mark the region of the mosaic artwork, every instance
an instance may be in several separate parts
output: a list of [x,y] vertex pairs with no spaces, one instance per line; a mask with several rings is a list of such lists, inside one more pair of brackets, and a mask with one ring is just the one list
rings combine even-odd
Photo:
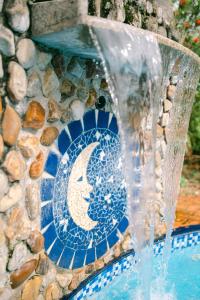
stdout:
[[69,123],[61,132],[57,140],[55,150],[52,148],[48,155],[45,166],[45,170],[41,184],[41,224],[42,230],[45,240],[45,249],[50,259],[56,263],[58,267],[75,269],[91,263],[105,254],[109,249],[115,245],[128,226],[128,221],[126,217],[126,196],[125,181],[122,174],[122,161],[117,123],[115,116],[107,112],[95,110],[91,110],[84,115],[83,119]]

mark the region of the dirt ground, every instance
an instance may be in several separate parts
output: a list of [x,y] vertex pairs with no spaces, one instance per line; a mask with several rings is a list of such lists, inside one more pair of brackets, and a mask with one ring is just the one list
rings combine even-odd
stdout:
[[174,227],[186,226],[191,225],[200,224],[200,156],[192,156],[190,159],[186,160],[183,169],[181,183],[181,188],[176,211],[176,218]]

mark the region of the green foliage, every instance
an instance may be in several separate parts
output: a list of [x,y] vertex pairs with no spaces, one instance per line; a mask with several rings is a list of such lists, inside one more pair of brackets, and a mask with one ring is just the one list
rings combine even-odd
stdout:
[[187,179],[182,175],[180,180],[180,184],[181,188],[188,186],[187,185]]
[[200,154],[200,92],[199,90],[196,96],[195,103],[194,103],[190,121],[189,131],[190,141],[191,139],[192,149],[194,154]]

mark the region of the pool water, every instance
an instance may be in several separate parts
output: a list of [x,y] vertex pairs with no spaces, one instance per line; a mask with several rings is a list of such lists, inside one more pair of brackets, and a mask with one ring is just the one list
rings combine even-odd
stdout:
[[[151,300],[200,300],[200,245],[194,247],[190,247],[183,249],[175,250],[170,256],[167,272],[167,279],[165,285],[162,281],[162,276],[159,276],[159,273],[162,268],[162,256],[160,255],[154,258],[153,267],[153,277],[151,293]],[[141,292],[138,286],[138,282],[137,273],[132,270],[128,270],[113,280],[111,284],[104,288],[100,293],[96,294],[93,299],[97,300],[146,300],[141,296]]]

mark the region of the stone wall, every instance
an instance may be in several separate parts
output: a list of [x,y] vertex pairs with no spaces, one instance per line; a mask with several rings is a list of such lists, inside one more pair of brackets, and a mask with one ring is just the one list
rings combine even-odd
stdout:
[[[29,36],[30,14],[26,1],[20,0],[12,0],[4,1],[0,0],[0,125],[0,159],[1,163],[0,178],[0,299],[36,299],[40,300],[58,299],[74,290],[82,281],[95,271],[100,269],[111,260],[130,248],[130,236],[127,231],[118,237],[118,241],[110,251],[94,262],[78,269],[70,270],[57,268],[46,255],[44,238],[41,232],[41,205],[40,184],[44,174],[45,162],[51,150],[55,148],[55,140],[70,121],[76,121],[82,118],[85,112],[94,109],[112,113],[111,100],[106,82],[100,65],[92,60],[85,60],[50,52],[35,45]],[[102,15],[113,19],[124,20],[131,24],[161,33],[172,37],[171,22],[164,14],[166,10],[162,9],[147,1],[139,1],[132,6],[128,0],[124,3],[108,1],[103,1]],[[158,139],[157,166],[156,173],[158,177],[157,188],[159,206],[162,201],[162,183],[160,179],[162,154],[160,154],[166,146],[166,127],[169,120],[169,112],[171,108],[176,82],[171,79],[166,100],[164,98],[157,129]],[[97,10],[100,11],[99,7],[97,2]]]

